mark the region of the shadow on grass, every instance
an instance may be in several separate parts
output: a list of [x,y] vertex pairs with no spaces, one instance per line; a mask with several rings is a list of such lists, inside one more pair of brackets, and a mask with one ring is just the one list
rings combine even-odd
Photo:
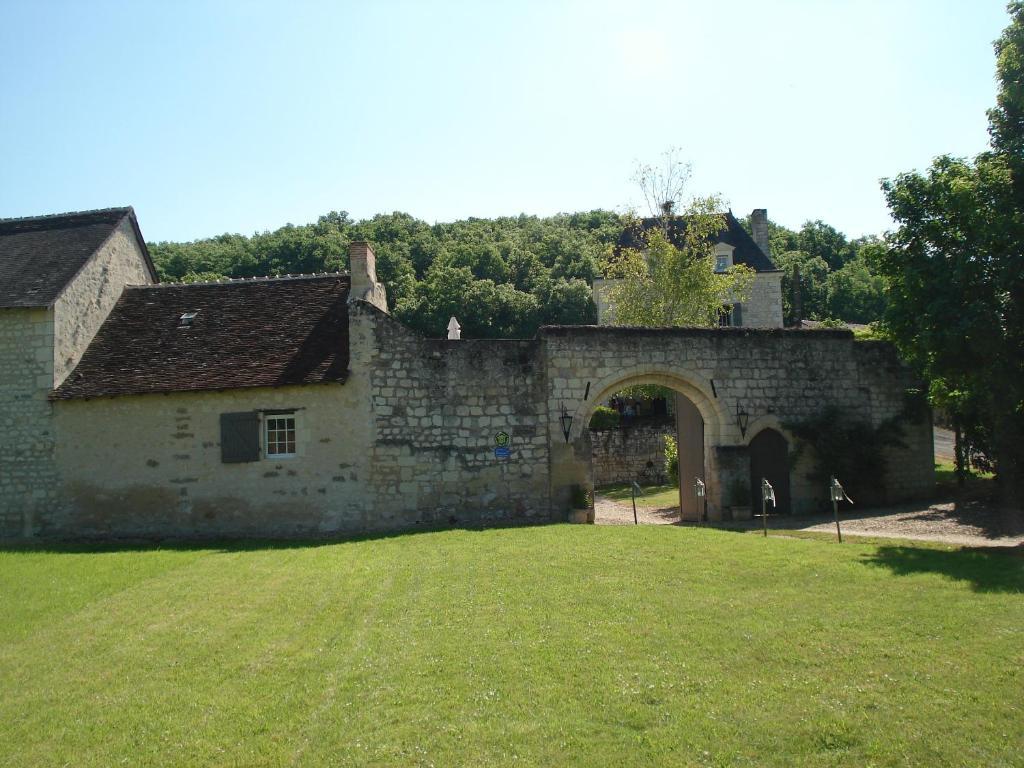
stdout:
[[1012,548],[1002,547],[982,547],[947,550],[893,545],[878,547],[875,553],[862,559],[865,564],[889,569],[893,573],[900,576],[927,573],[939,574],[950,579],[969,582],[974,590],[980,592],[995,592],[1024,593],[1024,545]]
[[398,530],[343,533],[329,535],[286,538],[274,538],[214,536],[199,536],[184,538],[89,538],[67,539],[50,538],[30,539],[0,539],[0,554],[13,553],[77,554],[88,553],[119,553],[153,551],[211,551],[223,553],[269,550],[306,549],[359,542],[407,538],[413,535],[454,531],[473,532],[552,525],[553,521],[539,520],[535,522],[497,523],[485,525],[475,524],[446,524],[426,525]]

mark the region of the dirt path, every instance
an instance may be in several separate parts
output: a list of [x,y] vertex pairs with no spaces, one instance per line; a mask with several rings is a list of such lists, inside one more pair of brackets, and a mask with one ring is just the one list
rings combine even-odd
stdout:
[[[633,511],[631,502],[620,502],[598,495],[595,499],[595,523],[601,525],[634,525]],[[679,507],[660,508],[643,505],[638,501],[637,508],[637,519],[640,524],[651,525],[679,524]]]
[[[1024,531],[1006,531],[1001,528],[997,511],[981,502],[971,501],[960,504],[950,501],[930,504],[920,504],[861,511],[841,513],[840,520],[844,536],[863,536],[933,541],[966,546],[1024,547]],[[807,517],[782,517],[769,520],[769,529],[835,533],[834,521],[830,515]],[[595,500],[596,523],[606,525],[632,525],[634,521],[631,505],[599,496]],[[694,525],[679,522],[678,507],[660,509],[638,505],[637,516],[640,524],[655,524]],[[707,524],[713,527],[736,529],[756,529],[761,527],[760,520]]]

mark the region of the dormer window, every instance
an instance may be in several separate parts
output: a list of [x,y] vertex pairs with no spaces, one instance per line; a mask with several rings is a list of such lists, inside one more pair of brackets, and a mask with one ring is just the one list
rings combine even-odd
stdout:
[[187,328],[192,326],[198,312],[196,311],[189,311],[181,314],[178,327],[181,328]]
[[722,273],[727,272],[733,265],[733,255],[734,247],[723,243],[718,243],[715,247],[715,273]]

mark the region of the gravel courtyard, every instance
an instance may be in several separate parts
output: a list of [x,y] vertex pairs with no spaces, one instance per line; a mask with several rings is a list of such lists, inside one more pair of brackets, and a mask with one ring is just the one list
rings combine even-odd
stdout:
[[[998,511],[980,501],[971,501],[961,504],[948,501],[867,510],[840,514],[840,521],[844,535],[895,538],[934,541],[967,546],[1024,546],[1024,531],[1007,531],[1000,526]],[[835,529],[831,515],[769,518],[769,529],[776,530],[815,531],[834,533]],[[617,502],[599,495],[595,501],[596,523],[600,525],[633,525],[634,521],[632,504]],[[638,499],[637,520],[642,525],[696,525],[680,522],[678,507],[659,508],[643,506]],[[733,521],[705,525],[733,529],[756,529],[761,527],[761,520]]]

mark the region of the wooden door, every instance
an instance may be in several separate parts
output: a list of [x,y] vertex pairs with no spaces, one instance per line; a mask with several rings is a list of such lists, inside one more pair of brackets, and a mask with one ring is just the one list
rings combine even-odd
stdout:
[[761,508],[761,478],[767,479],[774,489],[776,501],[776,513],[781,514],[791,513],[790,474],[788,451],[788,444],[784,436],[776,430],[768,428],[761,431],[752,439],[749,446],[750,464],[750,482],[753,513],[758,514]]

